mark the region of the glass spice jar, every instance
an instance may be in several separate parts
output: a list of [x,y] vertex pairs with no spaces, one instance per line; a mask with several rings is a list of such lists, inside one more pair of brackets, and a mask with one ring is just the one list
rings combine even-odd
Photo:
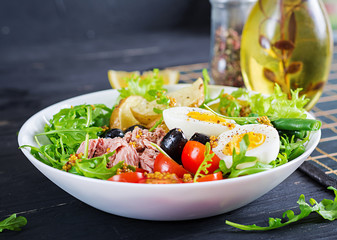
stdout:
[[252,6],[257,0],[209,0],[212,6],[211,19],[211,38],[210,61],[210,67],[209,65],[212,80],[211,84],[240,87],[244,86],[243,78],[241,73],[240,60],[240,55],[241,35],[244,24]]

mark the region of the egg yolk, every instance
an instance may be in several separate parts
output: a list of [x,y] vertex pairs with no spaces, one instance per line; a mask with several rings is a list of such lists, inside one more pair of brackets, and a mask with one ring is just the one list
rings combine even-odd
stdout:
[[232,155],[235,148],[235,150],[238,155],[240,151],[240,147],[239,144],[242,140],[245,134],[248,134],[249,140],[249,145],[247,150],[250,150],[255,148],[261,145],[265,142],[266,136],[263,134],[261,133],[250,132],[241,134],[237,135],[234,135],[231,141],[228,142],[222,150],[223,154],[228,155]]
[[231,129],[235,127],[236,126],[232,123],[227,122],[227,120],[216,115],[215,114],[203,113],[195,111],[190,111],[192,112],[187,113],[187,116],[193,119],[199,120],[201,121],[208,122],[212,123],[221,124],[230,128]]

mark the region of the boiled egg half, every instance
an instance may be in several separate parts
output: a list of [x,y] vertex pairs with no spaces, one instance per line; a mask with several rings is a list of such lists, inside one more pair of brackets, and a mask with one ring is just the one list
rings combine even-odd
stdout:
[[217,147],[213,148],[212,150],[220,159],[224,160],[227,168],[231,167],[233,163],[232,155],[235,148],[236,153],[240,153],[240,148],[239,144],[241,140],[242,141],[245,134],[248,134],[250,143],[246,152],[245,156],[252,156],[257,157],[256,161],[244,163],[237,165],[236,169],[243,169],[249,167],[254,166],[257,160],[262,163],[267,164],[276,159],[280,148],[280,144],[279,135],[277,131],[274,127],[262,124],[251,124],[249,125],[245,125],[239,126],[229,131],[223,132],[218,138],[218,143]]
[[208,136],[218,136],[225,131],[227,131],[235,128],[235,121],[225,119],[216,115],[210,111],[205,109],[188,107],[175,107],[173,108],[165,109],[163,112],[163,118],[166,125],[169,129],[176,128],[180,128],[188,139],[195,133],[200,133],[204,134]]

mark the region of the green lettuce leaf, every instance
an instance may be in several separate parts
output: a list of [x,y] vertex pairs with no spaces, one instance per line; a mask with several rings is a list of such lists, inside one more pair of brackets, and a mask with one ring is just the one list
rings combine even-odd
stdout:
[[309,99],[305,98],[305,96],[299,97],[299,93],[301,89],[293,90],[291,92],[291,100],[289,100],[286,94],[282,92],[281,88],[277,85],[275,85],[274,92],[271,96],[265,96],[262,94],[252,94],[247,97],[247,101],[249,102],[250,106],[252,112],[257,114],[260,116],[270,116],[280,118],[306,118],[304,106],[308,103]]
[[164,82],[162,77],[159,76],[159,70],[154,68],[153,73],[153,74],[148,76],[144,78],[138,75],[133,75],[129,78],[125,80],[127,80],[127,87],[118,90],[120,94],[120,99],[123,99],[127,97],[135,95],[144,97],[146,100],[151,101],[157,99],[157,95],[160,95],[157,93],[163,93],[166,91],[163,87]]

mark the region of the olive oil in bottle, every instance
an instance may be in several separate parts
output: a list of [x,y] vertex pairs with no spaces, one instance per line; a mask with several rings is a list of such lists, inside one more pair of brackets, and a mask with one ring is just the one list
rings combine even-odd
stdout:
[[333,47],[331,33],[331,28],[322,3],[320,0],[259,0],[253,8],[248,18],[243,31],[241,46],[241,67],[245,85],[248,89],[268,94],[272,93],[276,82],[290,98],[292,89],[302,88],[300,95],[305,94],[310,100],[306,107],[308,111],[315,105],[322,93],[323,87],[328,78],[330,67]]

